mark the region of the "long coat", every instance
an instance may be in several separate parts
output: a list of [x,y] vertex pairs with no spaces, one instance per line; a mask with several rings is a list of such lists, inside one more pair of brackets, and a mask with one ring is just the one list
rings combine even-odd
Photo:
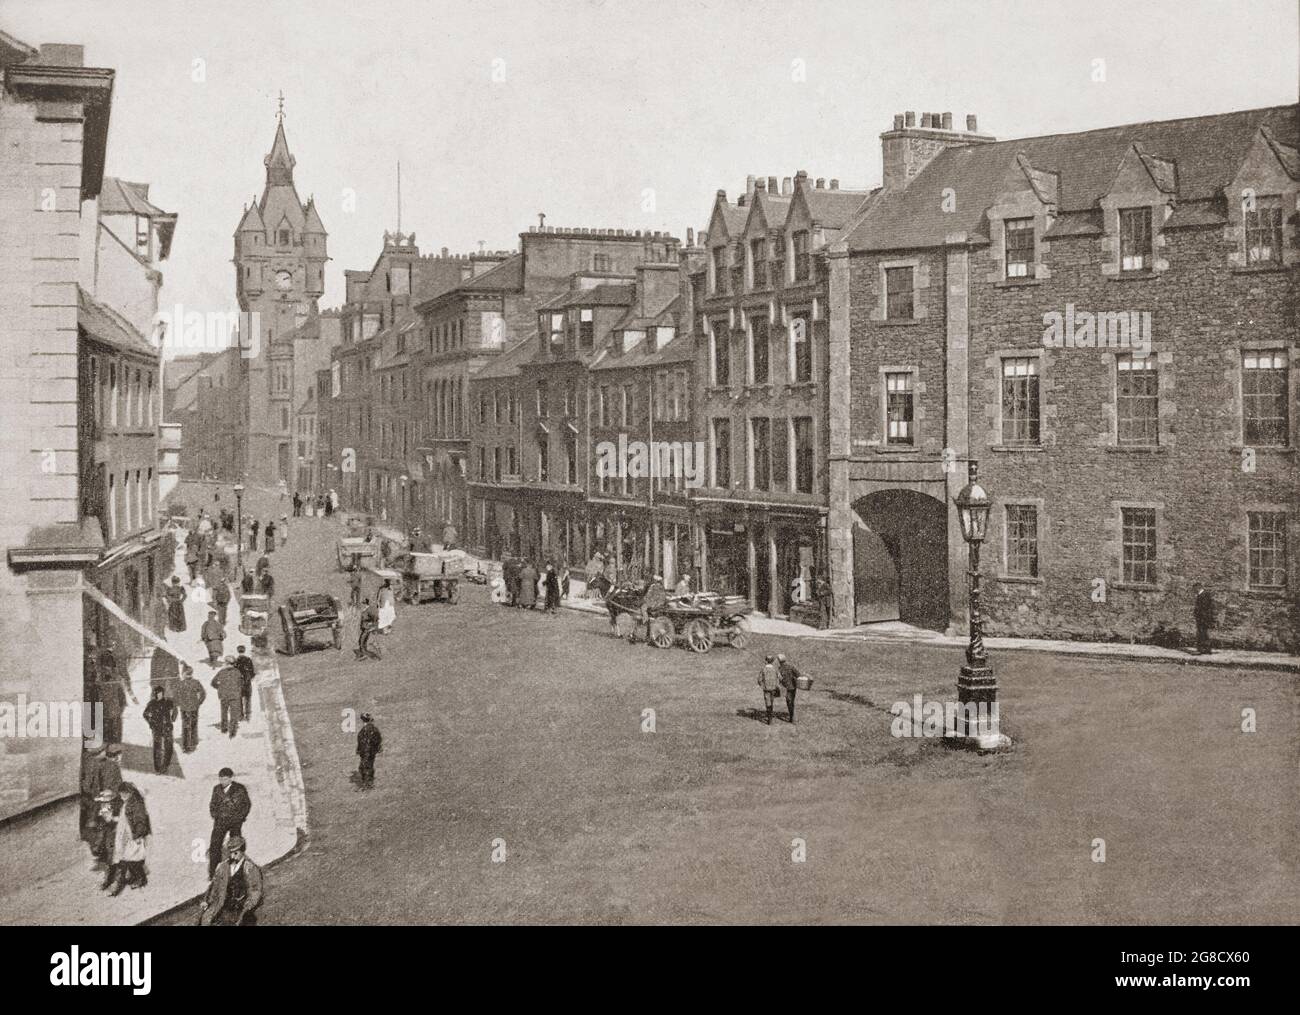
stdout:
[[519,590],[517,596],[517,601],[520,606],[531,607],[535,604],[537,595],[538,571],[530,564],[526,564],[519,573]]
[[116,825],[113,854],[113,863],[145,861],[147,855],[148,838],[151,834],[151,824],[144,801],[137,791],[128,792]]
[[178,585],[172,585],[167,587],[164,594],[168,604],[168,628],[174,631],[186,631],[186,620],[184,606],[186,595],[185,590]]

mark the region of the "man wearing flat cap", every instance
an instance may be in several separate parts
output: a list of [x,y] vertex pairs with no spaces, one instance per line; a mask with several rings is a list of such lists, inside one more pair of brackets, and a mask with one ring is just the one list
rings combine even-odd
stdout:
[[223,667],[217,671],[211,683],[212,687],[217,690],[221,713],[220,731],[228,734],[232,738],[236,736],[243,706],[243,679],[234,656],[227,656]]
[[214,871],[199,919],[200,926],[251,926],[257,923],[256,911],[262,902],[264,885],[262,870],[245,855],[246,843],[241,836],[235,835],[228,839],[223,860]]
[[219,865],[227,835],[232,839],[242,837],[242,825],[251,810],[251,801],[246,789],[241,783],[234,781],[232,768],[224,767],[219,771],[219,784],[214,787],[210,801],[210,814],[213,824],[209,850],[209,876],[213,875]]

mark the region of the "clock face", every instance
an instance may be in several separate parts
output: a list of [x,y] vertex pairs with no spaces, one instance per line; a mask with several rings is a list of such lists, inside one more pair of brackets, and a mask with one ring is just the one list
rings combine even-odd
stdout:
[[281,270],[277,272],[275,278],[275,282],[278,289],[283,290],[288,290],[292,285],[292,276],[290,272]]

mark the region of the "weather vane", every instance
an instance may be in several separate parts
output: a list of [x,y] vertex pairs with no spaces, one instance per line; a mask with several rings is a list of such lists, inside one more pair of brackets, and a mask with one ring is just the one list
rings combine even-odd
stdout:
[[277,118],[279,122],[283,122],[284,116],[284,97],[281,89],[278,96],[278,105]]

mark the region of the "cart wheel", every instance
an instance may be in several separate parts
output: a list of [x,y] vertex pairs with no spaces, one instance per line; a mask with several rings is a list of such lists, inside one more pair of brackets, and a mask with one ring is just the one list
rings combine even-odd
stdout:
[[656,648],[667,649],[673,646],[675,639],[673,627],[670,621],[662,617],[652,619],[649,626],[649,640]]
[[752,634],[751,626],[745,617],[741,616],[735,619],[728,629],[727,634],[730,646],[737,649],[744,649],[749,642]]
[[705,620],[696,619],[689,622],[684,629],[684,636],[687,645],[691,651],[701,654],[709,652],[712,647],[712,632],[710,626]]
[[635,633],[636,625],[634,618],[630,614],[624,613],[619,613],[615,619],[614,624],[614,630],[615,636],[625,640],[631,641]]

